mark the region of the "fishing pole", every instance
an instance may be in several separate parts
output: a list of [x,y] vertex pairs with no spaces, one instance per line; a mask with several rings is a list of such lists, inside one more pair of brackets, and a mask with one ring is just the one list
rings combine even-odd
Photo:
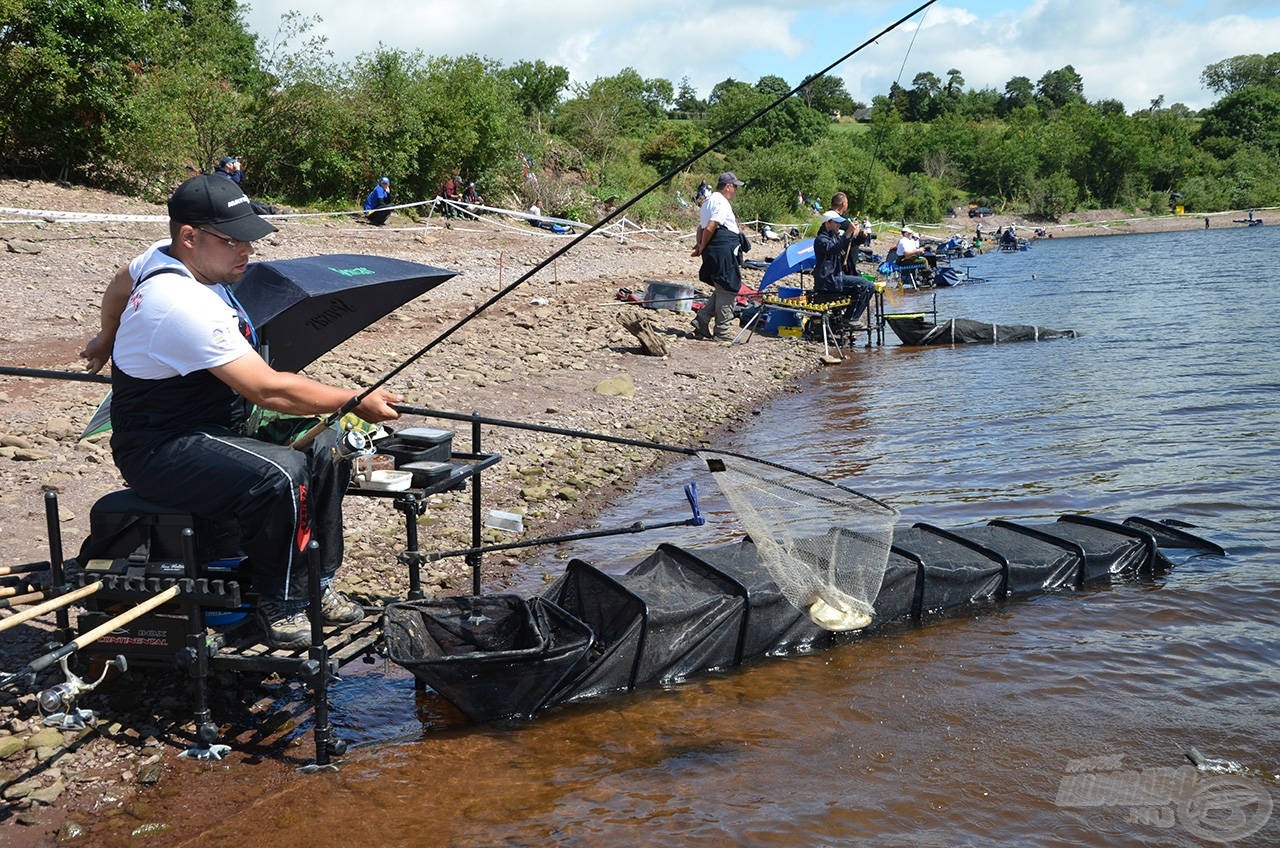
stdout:
[[589,539],[639,533],[657,529],[688,526],[698,527],[705,525],[705,519],[701,513],[696,482],[685,484],[684,491],[692,512],[691,518],[647,524],[640,521],[621,527],[579,532],[516,542],[496,544],[426,554],[425,559],[428,563],[447,558],[480,554]]
[[37,591],[26,594],[0,599],[0,609],[8,609],[17,606],[21,606],[26,604],[46,600],[47,594],[43,591]]
[[[402,414],[482,424],[604,442],[696,457],[702,454],[714,454],[746,460],[788,472],[830,486],[857,494],[887,508],[887,504],[865,494],[798,468],[747,454],[712,447],[695,448],[569,428],[483,416],[476,413],[467,414],[396,404],[391,407]],[[704,459],[712,472],[723,471],[723,462],[715,459]]]
[[562,256],[703,157],[734,137],[740,132],[802,90],[817,78],[823,76],[938,1],[927,0],[920,5],[817,72],[805,78],[801,83],[763,107],[699,151],[674,167],[647,187],[556,250],[514,281],[501,289],[454,324],[314,426],[292,443],[293,448],[303,450],[321,433],[357,407],[373,392],[377,390],[478,316]]
[[44,571],[49,571],[52,565],[46,561],[10,566],[0,566],[0,577],[7,576],[14,576],[31,572]]
[[0,365],[0,375],[59,379],[75,381],[103,383],[110,384],[111,378],[97,373],[81,372],[69,372],[56,370]]
[[95,581],[75,590],[66,593],[38,605],[19,612],[0,620],[0,632],[50,611],[67,606],[80,599],[97,592],[102,588],[101,582]]
[[58,661],[86,647],[119,627],[140,617],[155,608],[176,598],[181,593],[181,588],[175,584],[129,609],[107,620],[92,630],[28,663],[23,669],[0,677],[0,687],[8,686],[25,678],[32,678]]
[[[875,138],[875,142],[871,154],[871,161],[863,174],[863,178],[859,189],[860,199],[865,203],[869,187],[870,171],[878,159],[887,129],[887,125],[881,124]],[[904,57],[894,84],[899,87],[901,78],[918,34],[923,25],[924,17],[922,16],[905,52]],[[932,4],[927,2],[910,15],[924,11]],[[906,225],[905,206],[902,223]]]

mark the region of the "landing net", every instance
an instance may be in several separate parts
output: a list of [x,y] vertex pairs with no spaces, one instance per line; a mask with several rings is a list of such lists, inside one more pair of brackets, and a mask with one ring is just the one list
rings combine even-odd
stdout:
[[889,556],[898,510],[846,487],[763,462],[712,451],[700,451],[699,456],[713,473],[713,478],[744,525],[757,550],[758,557],[789,602],[806,613],[819,626],[832,631],[855,630],[869,625]]

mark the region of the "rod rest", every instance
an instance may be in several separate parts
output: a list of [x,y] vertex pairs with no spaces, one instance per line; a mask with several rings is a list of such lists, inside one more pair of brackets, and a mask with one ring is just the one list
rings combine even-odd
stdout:
[[176,584],[181,590],[180,600],[218,608],[238,608],[242,606],[240,587],[238,581],[206,578],[166,578],[108,574],[98,575],[89,572],[79,571],[69,576],[70,581],[77,587],[100,580],[103,588],[92,597],[98,600],[114,600],[141,601]]

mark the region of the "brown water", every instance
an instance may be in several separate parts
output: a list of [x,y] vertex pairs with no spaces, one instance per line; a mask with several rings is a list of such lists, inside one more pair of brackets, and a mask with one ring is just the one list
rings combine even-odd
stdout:
[[[941,314],[1081,330],[1080,339],[988,347],[862,350],[746,423],[729,447],[835,478],[900,507],[904,518],[951,526],[1067,512],[1180,518],[1228,549],[1229,557],[1194,557],[1157,579],[1006,604],[990,611],[879,635],[820,654],[768,661],[673,687],[554,710],[525,725],[473,728],[394,668],[347,678],[333,693],[341,735],[358,743],[338,774],[299,777],[193,764],[185,796],[150,798],[141,818],[123,817],[98,827],[94,844],[237,846],[830,846],[1280,845],[1280,815],[1260,809],[1280,796],[1280,548],[1275,530],[1280,513],[1280,372],[1273,339],[1280,300],[1268,258],[1280,251],[1280,228],[1263,228],[1038,242],[1029,252],[965,261],[985,281],[938,293]],[[719,498],[707,493],[713,527],[599,541],[573,551],[610,570],[621,570],[662,540],[694,544],[735,536]],[[601,526],[678,518],[684,508],[680,487],[697,469],[684,462],[645,484],[601,519]],[[1193,748],[1221,762],[1214,771],[1191,777],[1183,751]],[[143,820],[168,822],[173,828],[146,840],[124,835]],[[1179,799],[1166,790],[1176,779],[1200,793]],[[773,343],[759,338],[743,350],[764,359]],[[1111,787],[1080,783],[1106,771]]]

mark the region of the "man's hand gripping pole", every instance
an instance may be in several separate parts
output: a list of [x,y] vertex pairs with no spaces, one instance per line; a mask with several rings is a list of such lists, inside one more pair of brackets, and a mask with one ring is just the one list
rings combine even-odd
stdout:
[[369,388],[365,392],[350,399],[340,408],[323,419],[298,437],[290,446],[294,449],[300,451],[305,451],[314,440],[328,428],[359,406],[367,395],[378,387],[376,385]]

